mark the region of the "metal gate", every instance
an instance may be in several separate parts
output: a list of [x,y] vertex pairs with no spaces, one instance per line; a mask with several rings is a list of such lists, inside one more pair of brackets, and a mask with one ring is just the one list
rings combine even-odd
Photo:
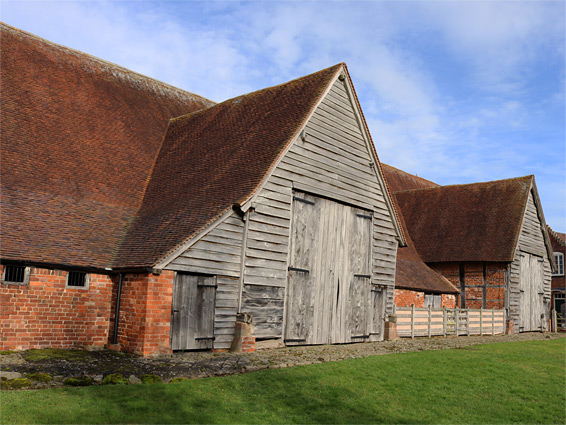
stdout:
[[171,350],[181,350],[212,349],[214,339],[214,320],[216,289],[216,277],[199,275],[177,273],[174,286],[171,320]]

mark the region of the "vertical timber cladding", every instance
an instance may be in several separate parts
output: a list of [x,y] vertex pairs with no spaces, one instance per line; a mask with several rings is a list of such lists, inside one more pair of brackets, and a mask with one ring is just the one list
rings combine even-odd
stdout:
[[537,210],[532,191],[529,195],[514,261],[510,264],[509,273],[509,317],[514,320],[516,332],[538,331],[546,329],[550,307],[550,292],[551,270],[543,235],[543,228]]
[[521,269],[519,292],[520,290],[519,318],[519,330],[522,332],[543,330],[545,316],[544,311],[544,271],[542,258],[528,253],[521,253],[520,262],[520,271]]
[[373,307],[375,297],[380,298],[380,291],[372,291],[370,270],[371,266],[371,244],[372,216],[368,211],[341,204],[330,200],[295,191],[294,198],[292,223],[285,340],[286,344],[323,344],[362,341],[368,338],[374,327]]
[[214,322],[216,294],[216,277],[181,273],[177,273],[174,284],[171,323],[171,350],[182,350],[209,349],[213,347],[214,335]]
[[[353,332],[344,325],[335,329],[325,337],[328,341],[342,338],[348,342],[357,340],[345,337],[369,335],[369,340],[383,340],[382,325],[385,314],[393,312],[393,304],[396,258],[398,242],[394,221],[385,198],[386,191],[376,176],[375,163],[371,148],[363,133],[362,126],[355,112],[357,107],[344,82],[337,79],[307,122],[302,137],[297,138],[278,164],[252,204],[255,210],[249,213],[249,229],[244,259],[245,265],[243,277],[242,311],[253,313],[256,338],[303,339],[292,332],[305,334],[295,322],[295,330],[287,334],[290,309],[301,308],[303,314],[311,315],[314,321],[315,314],[322,315],[321,304],[310,304],[312,312],[305,305],[310,295],[309,288],[292,282],[302,279],[300,271],[289,271],[288,267],[300,268],[300,261],[293,265],[289,246],[291,239],[291,210],[302,207],[292,198],[302,193],[314,193],[317,200],[335,200],[335,214],[346,205],[355,205],[372,219],[364,219],[369,228],[368,249],[371,260],[368,271],[357,273],[365,276],[356,278],[368,286],[360,287],[372,301],[371,311]],[[351,319],[342,311],[333,311],[333,320],[343,323]],[[329,297],[325,305],[345,307]],[[348,290],[358,290],[357,282],[348,282]],[[348,261],[338,267],[352,268]],[[300,303],[290,307],[285,304],[290,302]],[[290,291],[296,291],[300,301]],[[299,341],[294,344],[307,344]]]

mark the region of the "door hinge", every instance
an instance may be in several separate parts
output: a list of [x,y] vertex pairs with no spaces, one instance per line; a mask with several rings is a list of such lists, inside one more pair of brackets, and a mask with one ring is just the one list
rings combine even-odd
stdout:
[[289,271],[295,271],[305,273],[309,273],[310,271],[306,269],[297,268],[290,266],[288,268]]
[[311,205],[315,205],[315,202],[305,199],[295,196],[293,196],[293,200],[294,200]]

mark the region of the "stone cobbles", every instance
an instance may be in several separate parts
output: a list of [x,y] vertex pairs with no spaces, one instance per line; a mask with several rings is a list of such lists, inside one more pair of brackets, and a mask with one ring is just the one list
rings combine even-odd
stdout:
[[[379,355],[416,351],[466,348],[475,345],[502,342],[566,338],[566,334],[536,333],[525,333],[516,335],[483,336],[403,339],[392,341],[337,345],[272,348],[249,353],[236,353],[187,352],[153,358],[141,358],[108,350],[98,351],[81,351],[78,355],[67,358],[54,357],[33,361],[26,360],[26,352],[8,354],[0,356],[0,374],[3,389],[46,388],[62,386],[65,379],[90,377],[93,385],[101,385],[105,376],[118,373],[124,376],[130,384],[140,384],[143,375],[156,375],[166,382],[176,378],[201,378],[251,372],[264,369],[276,369]],[[32,379],[39,372],[50,374],[53,379],[48,382],[39,382]],[[15,388],[8,385],[15,379],[19,379]]]

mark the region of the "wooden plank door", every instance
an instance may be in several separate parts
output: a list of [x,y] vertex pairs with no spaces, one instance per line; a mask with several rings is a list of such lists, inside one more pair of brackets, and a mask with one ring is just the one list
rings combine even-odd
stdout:
[[316,343],[313,339],[313,334],[316,284],[317,280],[317,272],[314,268],[320,244],[320,204],[315,197],[301,193],[295,193],[293,200],[293,211],[290,248],[290,257],[287,294],[287,307],[285,337],[285,342],[292,344],[311,344]]
[[541,316],[544,312],[543,299],[543,264],[540,257],[524,252],[520,252],[520,283],[519,288],[520,292],[519,317],[519,332],[537,331],[541,329]]
[[216,277],[199,275],[178,273],[175,280],[173,295],[171,327],[171,344],[172,350],[212,349],[214,339],[214,321],[216,290]]
[[371,213],[364,210],[350,208],[347,212],[348,221],[351,228],[349,236],[349,258],[350,288],[348,304],[350,314],[349,327],[349,337],[353,342],[362,341],[370,337],[370,325],[373,318],[373,313],[370,309],[372,305],[371,278],[371,236],[372,218]]
[[368,337],[370,332],[372,296],[371,291],[371,239],[372,217],[367,211],[358,209],[326,199],[302,193],[295,193],[294,197],[290,249],[290,262],[288,278],[286,326],[285,339],[286,344],[323,344],[361,341]]
[[385,288],[377,285],[371,285],[371,316],[370,337],[375,338],[371,340],[375,340],[380,339],[379,337],[383,335],[384,316],[385,306]]

